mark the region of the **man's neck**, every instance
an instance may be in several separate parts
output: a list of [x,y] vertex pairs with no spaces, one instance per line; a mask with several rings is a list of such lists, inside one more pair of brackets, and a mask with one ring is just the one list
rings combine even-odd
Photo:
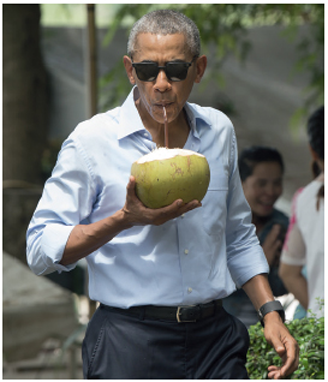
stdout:
[[[173,121],[168,124],[168,148],[183,148],[187,140],[189,134],[190,128],[184,110],[182,110],[179,116]],[[165,147],[165,125],[154,120],[150,115],[140,103],[138,98],[135,103],[144,126],[148,130],[151,135],[154,142],[156,143],[157,147]]]

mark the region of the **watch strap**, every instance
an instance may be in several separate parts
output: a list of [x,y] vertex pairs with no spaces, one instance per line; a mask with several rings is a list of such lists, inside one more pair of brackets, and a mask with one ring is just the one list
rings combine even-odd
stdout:
[[264,322],[263,320],[265,315],[273,311],[277,311],[279,314],[283,322],[285,322],[285,312],[283,307],[280,301],[276,300],[274,301],[272,301],[268,302],[261,306],[259,310],[258,311],[258,316],[262,326],[264,327]]

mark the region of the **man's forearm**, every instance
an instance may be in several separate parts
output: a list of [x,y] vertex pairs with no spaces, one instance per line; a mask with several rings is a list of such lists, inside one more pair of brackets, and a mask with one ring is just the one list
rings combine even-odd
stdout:
[[261,274],[254,277],[246,283],[242,287],[252,302],[257,311],[261,306],[267,302],[275,300],[268,281],[267,274]]
[[[266,274],[261,274],[254,277],[246,283],[242,287],[250,299],[254,306],[257,312],[266,302],[274,301],[274,297]],[[279,320],[281,323],[281,319],[279,313],[274,311],[267,314],[264,318],[264,322],[272,320],[272,321]]]
[[60,263],[63,265],[71,264],[87,256],[91,253],[99,248],[106,243],[111,240],[117,235],[124,230],[131,227],[124,217],[124,211],[121,210],[113,215],[100,221],[86,225],[78,225],[74,227],[69,237]]

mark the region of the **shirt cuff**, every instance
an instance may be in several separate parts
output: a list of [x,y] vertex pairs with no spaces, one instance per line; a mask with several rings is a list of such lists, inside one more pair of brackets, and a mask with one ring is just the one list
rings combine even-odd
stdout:
[[[240,288],[248,281],[254,277],[260,274],[268,274],[270,269],[268,263],[261,247],[259,245],[257,250],[254,248],[243,251],[243,255],[237,256],[233,259],[229,261],[229,268],[233,279],[237,287]],[[235,274],[230,270],[235,268],[240,270]],[[241,273],[241,268],[240,264],[244,264]],[[249,267],[245,266],[245,264],[249,264]]]
[[59,264],[62,258],[67,241],[74,227],[75,226],[68,226],[60,224],[51,224],[46,226],[43,232],[41,242],[42,253],[43,259],[47,267],[51,269],[55,270],[59,272],[64,271],[70,271],[76,267],[77,263],[73,263],[66,266]]

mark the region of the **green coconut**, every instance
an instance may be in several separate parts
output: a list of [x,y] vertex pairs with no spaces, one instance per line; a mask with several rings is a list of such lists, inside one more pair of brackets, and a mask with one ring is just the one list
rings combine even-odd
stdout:
[[155,209],[166,206],[178,199],[182,199],[186,203],[195,200],[201,201],[204,197],[208,189],[210,178],[210,170],[207,160],[205,156],[190,150],[159,148],[135,161],[132,165],[131,170],[131,174],[136,178],[136,194],[145,206]]

